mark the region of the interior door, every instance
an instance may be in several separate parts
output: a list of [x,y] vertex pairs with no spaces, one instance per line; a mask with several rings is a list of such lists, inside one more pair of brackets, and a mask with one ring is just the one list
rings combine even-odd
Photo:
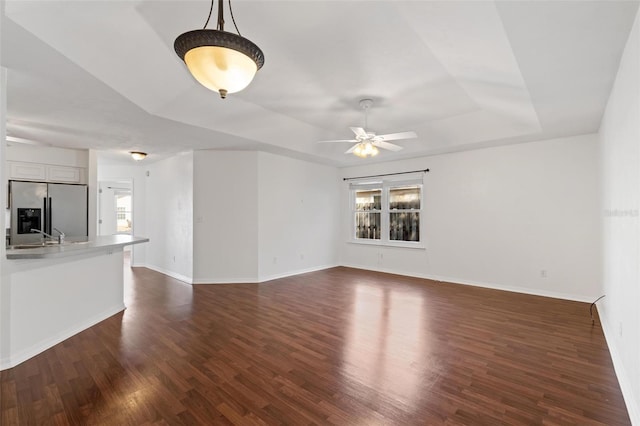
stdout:
[[88,210],[87,187],[83,185],[55,184],[48,184],[48,192],[50,212],[51,230],[56,236],[58,234],[52,230],[55,228],[65,233],[66,236],[73,237],[80,237],[88,235]]
[[98,235],[112,235],[117,233],[117,220],[115,191],[111,186],[103,182],[100,183],[99,198],[99,220]]

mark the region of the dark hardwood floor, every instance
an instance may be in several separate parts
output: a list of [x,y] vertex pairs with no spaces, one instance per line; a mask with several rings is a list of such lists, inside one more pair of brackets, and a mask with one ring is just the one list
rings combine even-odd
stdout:
[[201,285],[192,287],[144,268],[125,271],[127,310],[108,319],[12,369],[1,372],[1,421],[2,426],[39,424],[110,425],[173,424],[251,424],[426,425],[451,424],[478,425],[625,425],[630,423],[601,328],[591,324],[588,304],[517,294],[344,268],[337,268],[259,284]]

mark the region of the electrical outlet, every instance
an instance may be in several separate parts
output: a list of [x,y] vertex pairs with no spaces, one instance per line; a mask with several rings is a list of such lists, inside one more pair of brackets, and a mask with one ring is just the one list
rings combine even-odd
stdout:
[[278,257],[273,257],[273,263],[274,265],[277,264],[278,259],[276,258]]
[[547,278],[547,270],[543,269],[540,272],[540,277],[543,278]]

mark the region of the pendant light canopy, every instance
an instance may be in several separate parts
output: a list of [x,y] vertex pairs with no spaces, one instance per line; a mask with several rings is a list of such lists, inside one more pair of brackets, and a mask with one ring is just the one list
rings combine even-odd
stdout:
[[205,29],[211,17],[215,0],[212,0],[209,15],[203,29],[186,32],[177,37],[174,43],[174,48],[178,56],[184,61],[194,78],[201,84],[211,90],[219,93],[224,100],[228,93],[234,93],[242,90],[250,84],[256,73],[264,65],[264,55],[260,48],[249,40],[241,36],[233,18],[230,0],[229,3],[231,14],[238,35],[224,31],[223,0],[218,0],[218,14],[217,29]]

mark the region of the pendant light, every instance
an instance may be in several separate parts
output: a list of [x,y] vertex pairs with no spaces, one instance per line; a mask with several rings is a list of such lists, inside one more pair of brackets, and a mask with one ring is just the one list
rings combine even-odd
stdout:
[[206,29],[212,14],[215,0],[212,0],[209,15],[203,29],[186,32],[177,37],[174,43],[174,48],[178,56],[184,61],[194,78],[201,84],[211,90],[219,93],[223,100],[230,93],[234,93],[242,90],[250,84],[256,73],[264,64],[264,55],[260,48],[249,40],[241,36],[234,19],[230,0],[229,7],[234,26],[238,34],[224,31],[224,21],[223,0],[218,0],[218,16],[216,29]]

